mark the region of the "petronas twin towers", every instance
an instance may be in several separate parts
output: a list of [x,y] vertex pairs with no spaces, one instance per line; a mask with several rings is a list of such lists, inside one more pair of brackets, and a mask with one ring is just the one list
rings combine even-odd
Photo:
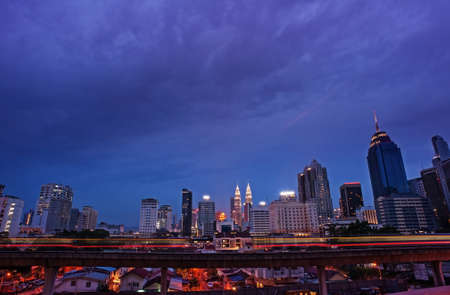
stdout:
[[231,197],[230,210],[231,208],[231,218],[235,224],[241,227],[244,224],[248,224],[250,217],[250,211],[253,205],[252,198],[252,193],[249,182],[246,187],[245,200],[242,209],[242,199],[238,184],[236,187],[234,197]]

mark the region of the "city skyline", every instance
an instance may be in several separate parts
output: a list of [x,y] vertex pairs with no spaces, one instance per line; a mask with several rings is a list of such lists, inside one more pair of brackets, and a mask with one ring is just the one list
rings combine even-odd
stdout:
[[[339,208],[340,194],[336,196],[331,194],[333,201],[333,208]],[[108,220],[107,222],[117,223],[121,223],[136,228],[137,224],[128,223],[121,220],[114,219],[112,220]],[[257,199],[254,201],[258,202],[263,201],[269,203],[272,201],[277,200],[278,196],[272,196],[262,199]],[[192,193],[192,202],[194,203],[198,202],[202,200],[204,195],[196,195],[191,189]],[[373,190],[369,190],[370,194],[364,198],[370,200],[370,204],[364,206],[369,207],[376,205],[373,203]],[[375,132],[380,132],[379,122],[375,116]],[[216,203],[220,205],[227,204],[221,199],[215,199],[211,199]],[[179,208],[180,210],[175,210],[174,213],[181,219],[181,205]],[[27,209],[34,209],[34,206],[29,204],[25,203],[24,210]],[[241,209],[243,209],[245,204],[245,197],[241,201]],[[225,210],[230,209],[225,206],[225,207],[217,207],[217,210],[222,210],[222,208]],[[443,138],[439,135],[434,135],[432,138],[438,137],[445,141],[445,138]],[[430,141],[430,145],[434,148],[434,142]],[[247,181],[246,189],[248,191],[249,181]],[[411,177],[407,176],[407,179],[413,179],[416,177]],[[107,221],[99,217],[99,221]],[[242,214],[241,218],[243,218],[244,210],[240,213]],[[236,191],[239,185],[238,183],[235,189]],[[161,202],[159,198],[155,197],[159,202]],[[301,169],[298,173],[299,174],[303,172]],[[298,198],[300,197],[296,191],[297,197]],[[180,191],[180,197],[180,201],[182,195]],[[102,210],[100,205],[100,215]],[[177,209],[176,203],[175,206],[171,205]],[[330,183],[330,187],[334,186]],[[311,161],[316,161],[316,158]],[[420,172],[421,171],[425,168],[421,168]],[[280,191],[281,194],[284,191]],[[231,196],[234,197],[234,194]],[[161,201],[164,202],[164,199]],[[337,200],[337,203],[334,202]],[[305,167],[307,167],[307,163]],[[419,177],[421,176],[419,173]],[[340,185],[339,188],[340,191]],[[432,166],[427,166],[430,167]],[[239,182],[234,182],[237,183]],[[39,197],[38,200],[39,202]],[[230,218],[231,220],[231,215]]]
[[[182,187],[192,190],[195,205],[205,193],[212,196],[218,210],[228,212],[229,201],[237,181],[242,189],[250,179],[254,203],[273,200],[283,190],[297,190],[296,175],[314,158],[327,168],[333,204],[337,208],[340,185],[346,182],[361,182],[365,204],[373,204],[371,185],[365,157],[374,129],[370,113],[377,111],[381,126],[401,149],[408,179],[419,177],[422,168],[430,168],[433,151],[431,136],[438,135],[449,141],[448,67],[447,49],[450,41],[442,37],[450,33],[449,21],[445,13],[450,7],[448,2],[440,1],[424,4],[419,1],[410,1],[406,4],[383,2],[312,3],[308,4],[269,2],[250,6],[235,2],[216,4],[204,2],[174,6],[158,3],[151,7],[144,4],[126,5],[111,1],[96,6],[79,3],[57,5],[5,2],[0,4],[0,22],[4,35],[0,57],[0,97],[4,100],[0,142],[0,152],[4,158],[0,170],[0,183],[6,184],[8,193],[25,200],[24,212],[34,207],[42,184],[53,182],[70,185],[74,191],[73,208],[88,204],[99,210],[99,221],[137,225],[139,203],[142,198],[153,198],[170,205],[179,217]],[[346,24],[335,19],[352,20]]]

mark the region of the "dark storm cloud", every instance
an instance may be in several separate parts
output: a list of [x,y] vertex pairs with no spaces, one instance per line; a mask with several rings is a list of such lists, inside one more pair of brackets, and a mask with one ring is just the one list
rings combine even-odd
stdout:
[[[449,45],[450,25],[446,15],[449,5],[445,0],[425,4],[420,1],[397,2],[385,1],[145,1],[3,1],[0,5],[0,91],[2,115],[0,150],[7,159],[1,176],[33,203],[37,188],[18,188],[21,176],[47,183],[53,176],[83,188],[92,179],[109,190],[107,196],[115,199],[113,183],[119,181],[137,201],[138,194],[159,193],[170,195],[168,202],[174,202],[180,184],[199,188],[206,182],[204,190],[223,196],[229,194],[222,189],[242,177],[258,180],[273,177],[273,181],[259,187],[261,195],[271,195],[283,185],[295,186],[295,171],[307,164],[313,155],[325,161],[335,173],[330,173],[335,187],[348,178],[362,179],[367,195],[371,195],[364,160],[367,141],[372,131],[369,116],[374,108],[381,114],[382,126],[389,126],[401,144],[415,144],[409,137],[412,124],[420,140],[428,140],[432,132],[444,132],[441,126],[448,126]],[[105,194],[85,189],[86,198],[96,198],[100,207]],[[411,164],[430,156],[416,153],[408,157]],[[360,163],[340,170],[346,160]],[[435,116],[434,124],[427,119]],[[160,188],[169,182],[171,187]]]

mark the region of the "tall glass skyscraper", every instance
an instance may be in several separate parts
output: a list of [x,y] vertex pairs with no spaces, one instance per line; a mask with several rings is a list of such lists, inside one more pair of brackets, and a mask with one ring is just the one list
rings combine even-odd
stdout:
[[199,228],[203,237],[214,237],[215,230],[216,226],[215,217],[215,203],[210,200],[210,195],[205,195],[202,199],[198,204],[199,211],[198,214],[198,220]]
[[[450,203],[450,154],[449,147],[446,141],[439,135],[432,136],[432,143],[434,150],[435,154],[432,160],[433,166],[436,171],[437,175],[437,179],[441,186],[442,192],[445,198],[448,206]],[[450,210],[450,207],[447,208]]]
[[244,210],[244,222],[246,222],[248,224],[250,220],[250,212],[253,205],[252,198],[252,194],[250,186],[250,185],[248,182],[246,189],[245,197]]
[[409,233],[421,230],[429,231],[435,229],[435,224],[431,207],[427,198],[411,192],[408,183],[400,149],[390,138],[386,132],[380,130],[377,120],[375,116],[376,132],[372,137],[370,147],[368,151],[367,159],[372,186],[374,199],[378,220],[383,225],[393,226],[401,232]]
[[[158,200],[151,198],[141,199],[140,215],[139,230],[139,234],[144,235],[148,235],[156,232],[157,217],[158,207]],[[90,212],[89,207],[88,209],[83,208],[83,211]],[[80,217],[84,216],[82,211]],[[81,221],[78,226],[81,227]]]
[[182,189],[182,234],[187,237],[191,236],[192,228],[192,193],[190,190],[186,189]]
[[409,189],[406,174],[400,149],[389,137],[386,132],[380,130],[377,120],[376,122],[376,132],[372,137],[370,147],[368,151],[367,159],[368,163],[373,192],[374,200],[381,196],[388,195],[392,193],[408,193]]
[[233,208],[232,215],[231,217],[234,223],[235,224],[239,227],[243,226],[242,225],[242,204],[240,191],[238,185],[236,185]]
[[333,215],[333,209],[329,185],[326,168],[322,166],[315,160],[313,160],[310,165],[305,167],[303,172],[297,174],[298,180],[299,201],[304,203],[311,202],[315,203],[317,207],[320,225],[326,224],[331,222]]
[[434,214],[439,226],[442,228],[448,228],[450,219],[450,213],[448,203],[443,191],[443,186],[435,168],[429,168],[421,171],[421,177],[424,188],[426,195],[430,202],[433,209]]
[[33,227],[37,227],[41,228],[42,232],[49,232],[60,231],[68,229],[73,197],[73,192],[71,186],[53,183],[49,183],[41,186],[40,195],[36,205],[35,214],[32,221]]

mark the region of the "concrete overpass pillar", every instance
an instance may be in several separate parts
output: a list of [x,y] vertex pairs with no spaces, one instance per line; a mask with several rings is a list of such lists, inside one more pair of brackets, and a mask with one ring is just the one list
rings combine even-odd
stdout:
[[326,281],[326,273],[325,266],[317,266],[317,272],[319,283],[319,294],[322,295],[328,295],[328,293]]
[[161,292],[160,290],[161,295],[166,295],[167,293],[168,288],[167,281],[167,267],[162,267],[161,270],[161,287],[160,285]]
[[45,267],[45,281],[42,295],[53,295],[54,289],[54,284],[55,282],[58,269],[58,267]]
[[443,286],[445,285],[445,281],[444,276],[442,270],[442,262],[440,261],[434,261],[430,264],[432,264],[433,276],[433,278],[435,286]]

